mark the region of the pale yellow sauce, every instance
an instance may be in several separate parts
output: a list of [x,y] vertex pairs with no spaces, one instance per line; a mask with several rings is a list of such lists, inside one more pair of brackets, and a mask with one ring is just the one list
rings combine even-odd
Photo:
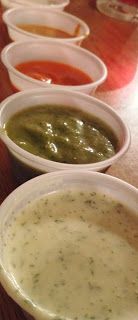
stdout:
[[17,27],[23,30],[31,33],[36,34],[43,36],[51,37],[56,38],[71,38],[75,36],[76,35],[72,35],[68,33],[58,29],[49,27],[45,25],[39,25],[35,24],[37,25],[31,24],[18,24]]
[[40,319],[47,313],[57,317],[56,319],[113,320],[117,320],[138,319],[138,218],[125,207],[121,204],[103,195],[87,192],[82,192],[77,189],[72,192],[68,191],[52,194],[27,206],[17,217],[17,214],[7,227],[5,238],[5,257],[11,273],[18,286],[20,291],[25,296],[23,304],[30,303],[36,305],[40,308]]

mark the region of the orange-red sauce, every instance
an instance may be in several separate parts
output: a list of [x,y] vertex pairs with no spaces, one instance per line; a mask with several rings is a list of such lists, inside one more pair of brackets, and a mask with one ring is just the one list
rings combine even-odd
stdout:
[[61,85],[73,85],[71,86],[88,84],[92,82],[92,79],[87,74],[80,70],[76,68],[66,64],[50,61],[27,61],[29,62],[22,63],[18,65],[16,65],[16,69],[26,75],[33,78],[44,82]]
[[43,36],[58,38],[71,38],[75,36],[75,34],[72,35],[68,33],[58,29],[49,27],[45,25],[41,25],[25,24],[17,24],[17,27],[23,30],[31,33],[36,34]]

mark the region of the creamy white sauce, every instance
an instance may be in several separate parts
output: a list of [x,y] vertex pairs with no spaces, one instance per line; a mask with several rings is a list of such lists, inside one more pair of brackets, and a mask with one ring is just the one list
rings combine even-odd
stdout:
[[138,218],[126,208],[123,205],[103,195],[75,190],[73,192],[67,191],[52,194],[27,206],[21,213],[15,216],[8,226],[5,236],[5,257],[11,273],[19,291],[24,297],[24,305],[28,302],[40,308],[40,320],[46,313],[59,319],[104,320],[115,320],[138,319]]

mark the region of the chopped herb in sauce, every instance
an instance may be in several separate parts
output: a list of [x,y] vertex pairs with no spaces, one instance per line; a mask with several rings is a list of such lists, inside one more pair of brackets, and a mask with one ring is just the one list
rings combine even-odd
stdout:
[[56,319],[89,320],[129,320],[131,315],[131,319],[137,319],[138,314],[138,219],[136,215],[123,205],[105,195],[75,189],[50,194],[44,198],[27,205],[24,210],[16,215],[16,219],[12,219],[11,223],[7,225],[4,241],[6,245],[4,252],[4,257],[7,261],[10,271],[15,279],[18,286],[24,294],[23,306],[27,304],[39,306],[39,319],[47,318],[47,312],[54,314]]
[[[118,149],[118,142],[111,128],[106,125],[105,123],[91,115],[80,110],[78,110],[72,107],[48,105],[36,106],[35,109],[31,107],[17,113],[9,119],[6,125],[6,130],[9,137],[20,147],[38,156],[57,162],[73,164],[83,164],[99,162],[112,157]],[[74,201],[74,197],[72,195],[72,201]],[[91,198],[90,200],[89,199],[91,205]]]

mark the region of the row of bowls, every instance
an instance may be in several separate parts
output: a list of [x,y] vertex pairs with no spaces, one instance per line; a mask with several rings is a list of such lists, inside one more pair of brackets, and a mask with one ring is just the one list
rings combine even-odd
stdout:
[[[12,40],[25,40],[8,45],[3,51],[1,56],[2,60],[8,71],[11,82],[15,88],[22,92],[13,95],[2,102],[0,110],[0,120],[1,138],[7,146],[18,167],[18,171],[17,176],[23,175],[23,168],[29,172],[29,178],[36,175],[46,172],[51,174],[42,175],[24,184],[11,194],[4,202],[0,209],[0,233],[1,237],[0,246],[1,255],[0,260],[0,280],[10,296],[14,299],[30,314],[39,320],[37,307],[34,308],[28,305],[23,303],[23,296],[17,288],[16,283],[13,279],[9,267],[4,258],[4,236],[6,223],[10,221],[13,217],[13,213],[19,213],[29,202],[44,196],[50,193],[56,192],[65,188],[72,189],[79,186],[82,191],[89,186],[92,192],[105,193],[114,198],[118,201],[127,205],[129,200],[129,206],[133,211],[137,211],[137,192],[135,188],[113,177],[89,171],[103,171],[123,155],[128,149],[130,142],[130,135],[129,130],[118,114],[109,106],[101,101],[86,94],[94,93],[97,87],[106,79],[107,73],[106,67],[100,59],[91,53],[77,46],[89,33],[89,29],[87,25],[79,19],[65,13],[49,10],[45,10],[45,8],[27,8],[16,8],[4,13],[3,18],[8,28],[9,34]],[[31,106],[50,104],[53,105],[58,103],[67,107],[73,105],[75,109],[86,112],[102,120],[106,124],[111,126],[116,137],[119,143],[119,149],[115,155],[109,159],[97,163],[81,165],[75,165],[60,163],[43,159],[28,152],[22,149],[13,142],[7,135],[4,129],[7,121],[17,112]],[[47,86],[46,84],[28,77],[16,70],[14,65],[30,60],[43,60],[48,59],[66,63],[79,68],[89,74],[94,80],[91,84],[78,86],[61,86],[53,85]],[[53,20],[54,15],[54,19],[55,27],[66,27],[66,32],[73,30],[78,22],[81,26],[80,30],[83,33],[76,38],[60,40],[43,39],[39,40],[39,37],[20,30],[15,25],[20,21],[28,23],[30,18],[36,23],[43,22],[46,16]],[[11,7],[15,2],[18,6],[22,5],[23,0],[2,0],[5,9]],[[65,5],[69,1],[64,1],[54,0]],[[30,5],[34,0],[29,0]],[[39,3],[45,2],[41,0]]]
[[[31,154],[17,146],[6,134],[5,131],[2,130],[1,137],[8,147],[10,151],[20,162],[21,167],[29,166],[30,177],[34,176],[34,172],[39,173],[50,172],[58,170],[73,169],[87,169],[95,171],[103,171],[123,155],[128,149],[130,142],[130,134],[128,128],[118,115],[108,106],[102,102],[86,95],[87,94],[94,94],[95,90],[106,80],[107,74],[107,69],[103,61],[95,55],[87,50],[79,47],[83,39],[89,35],[90,30],[86,23],[76,17],[64,12],[51,9],[33,7],[29,7],[14,8],[7,11],[3,14],[3,19],[7,26],[10,38],[15,41],[4,48],[1,54],[2,63],[6,66],[13,87],[18,91],[23,91],[23,92],[8,98],[1,104],[0,119],[0,126],[3,128],[5,124],[14,113],[30,106],[38,104],[38,96],[39,102],[44,104],[49,103],[53,104],[57,103],[67,106],[71,105],[99,118],[104,121],[106,125],[111,126],[119,142],[119,149],[113,157],[101,162],[84,165],[71,165],[47,160]],[[92,81],[88,84],[73,86],[49,84],[39,80],[34,79],[18,71],[15,67],[18,64],[32,60],[37,61],[51,60],[52,61],[66,64],[79,69],[89,75]],[[53,39],[46,37],[37,35],[24,31],[17,27],[18,23],[25,24],[39,24],[44,25],[47,20],[47,25],[72,34],[79,24],[79,34],[75,38]],[[30,89],[36,90],[27,92]]]
[[[73,44],[80,45],[85,38],[90,34],[90,30],[85,22],[70,14],[51,9],[45,9],[34,7],[32,8],[17,8],[9,10],[3,14],[3,19],[7,26],[10,38],[17,43],[11,44],[4,49],[1,55],[1,58],[8,71],[13,86],[19,90],[31,89],[41,87],[47,87],[48,83],[31,78],[16,70],[15,65],[28,61],[37,60],[41,61],[45,60],[49,60],[67,64],[79,69],[89,75],[93,79],[89,84],[76,86],[66,86],[66,88],[83,92],[89,94],[95,91],[98,86],[104,82],[107,76],[107,69],[104,63],[96,56],[90,52],[78,46],[73,46]],[[52,38],[35,34],[25,31],[18,27],[18,23],[23,24],[45,25],[66,32],[70,35],[74,34],[79,25],[78,34],[72,37],[62,38]]]

